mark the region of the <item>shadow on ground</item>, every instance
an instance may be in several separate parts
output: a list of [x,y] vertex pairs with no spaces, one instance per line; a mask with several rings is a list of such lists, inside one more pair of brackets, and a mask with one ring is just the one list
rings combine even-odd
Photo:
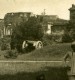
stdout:
[[67,69],[65,68],[61,68],[49,67],[51,68],[48,67],[47,69],[43,71],[33,72],[23,72],[12,75],[8,74],[10,75],[7,74],[3,75],[0,75],[0,80],[68,80],[67,71]]

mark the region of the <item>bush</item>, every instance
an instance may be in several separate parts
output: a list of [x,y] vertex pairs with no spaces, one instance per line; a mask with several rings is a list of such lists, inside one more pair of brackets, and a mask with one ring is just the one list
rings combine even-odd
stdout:
[[64,34],[62,37],[62,42],[67,42],[65,43],[72,42],[72,38],[68,35],[70,34]]
[[51,44],[52,44],[53,40],[52,39],[52,35],[46,35],[48,34],[44,35],[42,39],[44,47],[45,46]]
[[73,27],[69,32],[70,36],[74,41],[75,39],[75,29]]
[[36,17],[31,17],[27,20],[29,21],[24,22],[24,20],[21,24],[20,22],[20,25],[16,25],[16,27],[14,27],[13,32],[11,37],[11,41],[13,41],[14,45],[11,44],[11,46],[18,45],[16,47],[19,52],[21,52],[21,50],[19,49],[21,49],[19,44],[21,44],[22,47],[22,42],[25,40],[34,40],[32,41],[37,40],[41,40],[41,39],[43,36],[44,35],[43,26],[41,25]]
[[9,58],[16,58],[18,55],[17,50],[7,50],[5,55],[4,56],[4,57]]
[[9,49],[9,45],[8,45],[5,43],[4,42],[1,46],[1,50],[8,50]]
[[9,38],[5,37],[0,39],[0,44],[1,50],[6,50],[10,49],[10,43],[11,39]]
[[54,44],[57,42],[61,42],[61,37],[63,36],[57,35],[51,35],[53,34],[49,35],[46,35],[48,34],[44,35],[42,39],[43,41],[43,43],[45,46],[51,44],[49,45]]

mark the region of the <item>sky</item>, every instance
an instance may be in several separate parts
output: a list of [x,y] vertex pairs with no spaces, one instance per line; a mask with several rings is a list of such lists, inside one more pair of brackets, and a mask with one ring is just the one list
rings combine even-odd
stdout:
[[33,12],[35,14],[41,14],[44,10],[45,8],[46,15],[58,15],[59,17],[60,18],[69,20],[69,17],[70,13],[68,9],[73,5],[71,4],[75,4],[75,0],[0,0],[0,18],[4,18],[4,17],[6,13],[15,12]]

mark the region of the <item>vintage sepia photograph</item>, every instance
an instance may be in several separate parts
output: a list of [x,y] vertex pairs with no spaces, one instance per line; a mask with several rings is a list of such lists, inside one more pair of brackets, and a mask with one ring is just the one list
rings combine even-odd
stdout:
[[0,80],[75,80],[75,0],[0,0]]

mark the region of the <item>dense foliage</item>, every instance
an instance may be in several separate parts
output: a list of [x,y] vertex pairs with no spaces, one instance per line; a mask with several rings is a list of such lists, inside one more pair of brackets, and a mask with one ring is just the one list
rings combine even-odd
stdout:
[[17,57],[18,55],[17,50],[7,50],[5,55],[3,56],[6,58],[13,58],[13,59]]
[[67,33],[65,33],[62,37],[62,42],[64,42],[68,43],[73,41],[73,39],[72,35],[70,35]]
[[[36,17],[30,17],[28,20],[28,21],[20,23],[20,25],[17,25],[17,26],[13,28],[13,30],[11,38],[11,47],[14,48],[16,46],[18,50],[20,50],[22,45],[22,42],[25,40],[35,40],[33,41],[37,40],[41,40],[43,36],[44,32],[43,34],[43,29],[41,25]],[[14,44],[14,45],[13,46],[13,44]]]

